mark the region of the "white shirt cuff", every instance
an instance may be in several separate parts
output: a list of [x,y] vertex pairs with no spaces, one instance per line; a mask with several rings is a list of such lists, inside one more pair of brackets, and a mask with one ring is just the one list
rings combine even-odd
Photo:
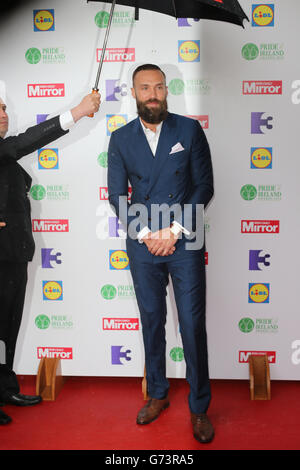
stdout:
[[62,129],[66,131],[67,130],[69,129],[75,124],[71,111],[67,111],[59,116],[60,124]]
[[147,227],[145,227],[138,233],[137,238],[139,242],[139,243],[143,243],[143,242],[142,238],[146,236],[149,232],[151,232],[149,228]]
[[189,234],[191,233],[180,224],[176,221],[173,221],[171,229],[170,229],[172,233],[176,236],[180,234],[182,232],[187,235],[191,235]]

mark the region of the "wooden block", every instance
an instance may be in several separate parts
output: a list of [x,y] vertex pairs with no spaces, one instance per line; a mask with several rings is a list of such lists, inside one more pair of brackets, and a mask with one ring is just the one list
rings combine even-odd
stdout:
[[262,355],[250,355],[249,360],[250,386],[250,396],[251,400],[271,400],[270,383],[270,372],[268,358],[266,354]]
[[61,367],[61,362],[60,358],[42,358],[40,362],[37,376],[36,385],[36,394],[42,396],[43,400],[48,401],[55,401],[60,391],[64,384],[66,379],[62,376]]
[[146,367],[144,367],[144,377],[142,381],[142,389],[143,397],[145,401],[149,400],[149,398],[147,392],[147,388],[146,371]]

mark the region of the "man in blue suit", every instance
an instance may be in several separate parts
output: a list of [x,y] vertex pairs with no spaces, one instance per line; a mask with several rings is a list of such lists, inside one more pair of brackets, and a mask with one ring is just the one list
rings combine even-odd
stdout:
[[[169,406],[168,392],[169,384],[166,375],[166,341],[165,337],[166,309],[166,290],[170,274],[173,285],[186,364],[186,376],[190,385],[189,404],[194,436],[200,442],[210,442],[214,435],[213,427],[206,414],[211,398],[208,368],[205,316],[205,274],[204,245],[198,241],[203,239],[203,223],[199,223],[203,209],[213,196],[213,180],[210,150],[204,133],[198,121],[168,112],[166,79],[163,71],[156,65],[146,64],[137,68],[133,75],[132,95],[136,99],[138,118],[112,133],[108,153],[108,184],[109,200],[121,222],[127,229],[127,251],[142,323],[145,354],[147,389],[150,399],[137,415],[137,424],[148,424],[158,417],[162,410]],[[131,205],[127,201],[128,181],[132,188]],[[193,247],[191,240],[192,235],[196,235]]]

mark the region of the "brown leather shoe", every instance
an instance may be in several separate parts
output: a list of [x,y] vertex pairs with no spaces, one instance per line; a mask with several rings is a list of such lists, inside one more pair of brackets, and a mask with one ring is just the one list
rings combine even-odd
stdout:
[[139,412],[137,418],[137,424],[148,424],[155,420],[159,416],[160,412],[168,407],[170,403],[169,402],[168,398],[163,399],[159,399],[151,398],[147,403]]
[[211,442],[214,436],[214,431],[213,427],[206,414],[204,413],[197,414],[191,413],[191,419],[193,427],[193,431],[195,439],[202,443],[207,443]]

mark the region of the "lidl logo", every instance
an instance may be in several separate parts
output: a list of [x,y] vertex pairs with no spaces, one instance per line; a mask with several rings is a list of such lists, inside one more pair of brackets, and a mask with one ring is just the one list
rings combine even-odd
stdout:
[[268,147],[267,148],[257,147],[252,147],[251,150],[251,156],[250,161],[252,170],[253,169],[272,169],[272,148]]
[[253,4],[252,7],[252,26],[255,27],[273,27],[274,25],[274,5],[272,4]]
[[39,149],[38,152],[38,168],[47,170],[58,169],[59,167],[58,149],[50,149],[46,148],[48,149]]
[[40,31],[54,31],[55,29],[54,13],[54,9],[51,9],[47,10],[33,10],[33,16],[34,30],[35,32]]
[[269,303],[269,296],[270,292],[269,283],[249,283],[249,291],[248,302],[251,303]]
[[200,62],[200,40],[190,41],[192,40],[179,40],[178,43],[178,61],[181,62]]
[[52,301],[63,300],[63,286],[62,281],[43,281],[43,300],[48,300]]
[[114,131],[127,124],[127,115],[120,114],[118,115],[106,115],[107,129],[107,135],[110,136]]
[[112,270],[129,270],[129,259],[127,254],[126,251],[122,250],[110,250],[109,253],[109,268]]

